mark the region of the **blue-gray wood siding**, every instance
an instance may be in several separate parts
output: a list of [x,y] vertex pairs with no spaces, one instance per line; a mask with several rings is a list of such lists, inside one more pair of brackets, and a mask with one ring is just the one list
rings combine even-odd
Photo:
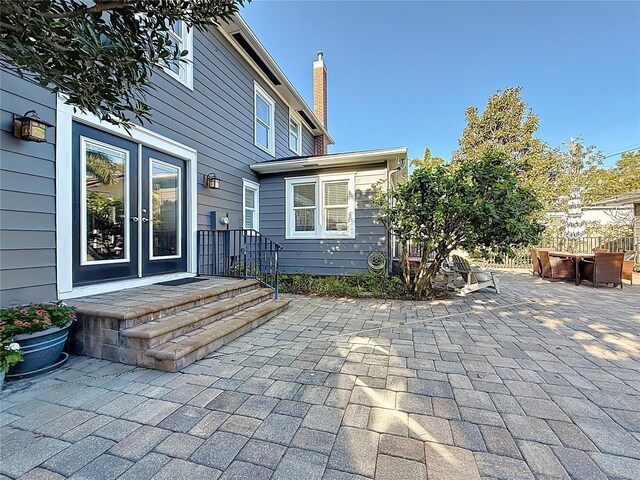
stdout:
[[[304,272],[321,275],[340,274],[350,274],[367,271],[367,257],[371,251],[378,250],[387,253],[387,232],[385,227],[376,220],[379,209],[372,204],[373,192],[372,185],[381,180],[386,180],[387,171],[384,165],[346,169],[327,169],[319,171],[298,173],[288,173],[266,176],[260,179],[260,232],[284,246],[280,256],[280,264],[282,272]],[[356,199],[355,222],[355,239],[286,239],[286,202],[285,179],[300,176],[335,173],[344,173],[355,172],[355,195]]]
[[21,115],[34,108],[42,119],[55,124],[55,97],[47,90],[19,78],[5,70],[0,70],[0,277],[0,308],[37,301],[50,301],[56,298],[55,201],[55,129],[47,129],[47,142],[39,143],[16,139],[13,135],[13,114]]
[[[228,213],[230,220],[230,228],[242,228],[242,178],[257,181],[257,177],[249,168],[250,164],[296,155],[289,149],[288,134],[289,109],[266,82],[261,80],[218,30],[212,30],[206,33],[194,31],[194,78],[192,91],[173,78],[161,72],[152,76],[156,89],[148,98],[153,109],[153,123],[148,128],[198,150],[198,228],[210,228],[210,211],[216,211],[218,218]],[[276,104],[275,115],[275,158],[254,145],[254,79],[267,91]],[[202,184],[202,175],[214,172],[221,181],[221,190],[205,189]],[[313,135],[303,126],[303,155],[314,155]]]
[[[197,150],[198,154],[198,229],[210,228],[209,212],[215,210],[219,217],[229,214],[231,228],[242,228],[242,178],[258,180],[248,166],[257,162],[275,159],[254,145],[254,78],[267,91],[276,103],[275,118],[276,159],[295,155],[288,147],[288,108],[266,82],[262,81],[219,31],[212,29],[207,32],[194,31],[194,78],[192,91],[162,70],[152,76],[156,89],[150,92],[148,100],[153,109],[152,123],[144,127]],[[1,156],[2,181],[0,185],[0,303],[3,307],[17,303],[54,300],[56,296],[55,233],[55,129],[49,129],[47,143],[26,142],[15,139],[11,132],[14,113],[20,114],[35,108],[42,118],[51,123],[55,123],[56,96],[45,89],[19,79],[12,73],[2,70],[0,82],[1,108]],[[220,190],[204,189],[201,176],[214,172],[222,182]],[[313,136],[303,124],[302,155],[312,155],[314,151]]]

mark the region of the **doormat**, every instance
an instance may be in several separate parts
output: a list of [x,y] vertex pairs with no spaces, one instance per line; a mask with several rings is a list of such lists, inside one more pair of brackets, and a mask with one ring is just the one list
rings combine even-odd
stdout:
[[187,278],[158,283],[158,285],[169,286],[178,286],[209,280],[206,278],[190,277],[192,278]]

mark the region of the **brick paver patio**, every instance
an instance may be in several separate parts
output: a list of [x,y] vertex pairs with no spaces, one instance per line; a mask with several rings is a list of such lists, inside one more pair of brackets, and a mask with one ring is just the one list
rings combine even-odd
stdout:
[[541,281],[521,272],[502,274],[503,294],[488,291],[431,303],[424,302],[330,299],[297,297],[286,312],[180,373],[167,373],[80,357],[73,358],[61,369],[34,380],[11,384],[2,396],[0,472],[10,478],[137,479],[390,479],[416,480],[498,478],[640,479],[640,287],[617,290]]

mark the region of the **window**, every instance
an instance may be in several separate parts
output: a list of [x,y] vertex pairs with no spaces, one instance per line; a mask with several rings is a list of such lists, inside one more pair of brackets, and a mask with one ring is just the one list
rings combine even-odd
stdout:
[[289,116],[289,147],[292,151],[298,155],[301,155],[302,140],[301,129],[301,123],[290,115]]
[[254,83],[254,109],[255,119],[254,123],[255,137],[255,145],[275,157],[275,103],[267,93],[256,83]]
[[187,28],[183,21],[178,20],[173,23],[169,34],[171,42],[178,50],[187,50],[188,54],[179,62],[170,64],[165,67],[165,71],[189,88],[193,89],[193,31]]
[[259,230],[259,184],[243,178],[243,228]]
[[355,238],[355,181],[353,173],[346,175],[326,175],[286,179],[287,222],[287,238]]

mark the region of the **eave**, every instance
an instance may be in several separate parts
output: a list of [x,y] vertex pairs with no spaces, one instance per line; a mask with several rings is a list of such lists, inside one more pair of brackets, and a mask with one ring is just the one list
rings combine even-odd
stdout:
[[354,166],[372,164],[393,160],[406,160],[408,150],[406,146],[401,148],[383,149],[358,152],[350,152],[339,154],[334,154],[269,161],[253,164],[250,168],[255,172],[259,174],[269,174],[289,172],[321,168],[348,166]]

